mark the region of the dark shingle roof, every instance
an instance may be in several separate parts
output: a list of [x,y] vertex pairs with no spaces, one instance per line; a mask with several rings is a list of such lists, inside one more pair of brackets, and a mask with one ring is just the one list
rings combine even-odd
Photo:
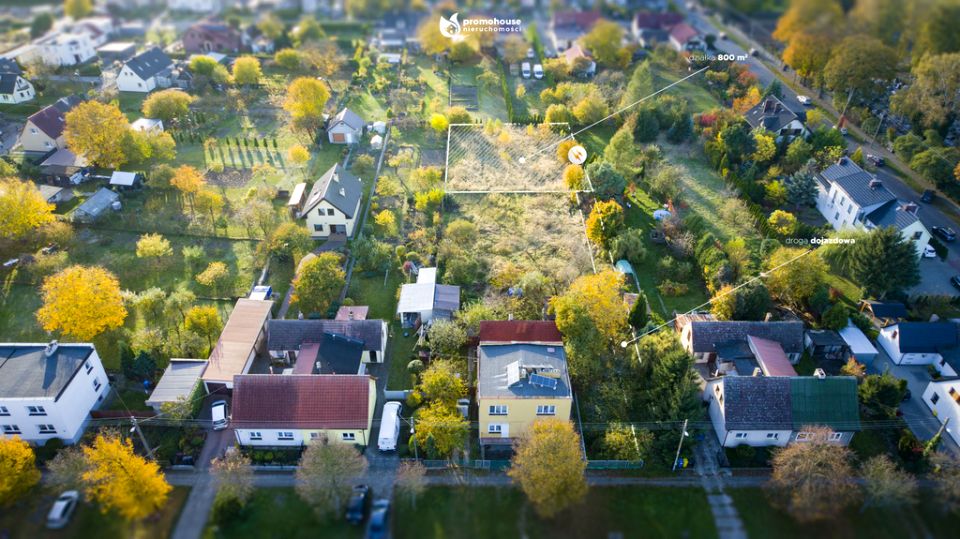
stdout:
[[379,351],[383,345],[383,320],[284,320],[276,319],[268,321],[267,327],[268,337],[268,348],[273,351],[288,350],[295,350],[305,343],[319,343],[325,334],[335,334],[347,337],[362,342],[365,351]]
[[352,375],[236,375],[234,379],[232,425],[239,428],[344,429],[361,429],[369,427],[369,376]]
[[822,379],[815,377],[790,377],[790,393],[794,429],[800,429],[806,425],[825,425],[836,431],[851,431],[860,430],[856,377],[836,376]]
[[896,197],[880,183],[875,183],[871,188],[871,181],[876,180],[874,176],[865,171],[849,158],[841,158],[838,163],[833,164],[819,173],[827,181],[836,183],[856,204],[862,208],[884,203],[890,201],[895,201]]
[[[564,398],[572,396],[572,389],[570,384],[564,347],[527,344],[509,344],[505,345],[483,345],[479,347],[477,397],[517,397],[521,398],[548,397]],[[549,388],[529,383],[529,377],[520,376],[515,383],[510,384],[508,378],[508,365],[519,363],[518,367],[534,370],[541,370],[548,367],[558,374],[557,388]]]
[[0,73],[5,73],[22,74],[22,70],[16,60],[12,59],[0,58]]
[[307,198],[306,204],[301,214],[305,216],[323,200],[325,200],[345,214],[348,218],[352,218],[362,194],[362,183],[360,179],[348,172],[338,163],[326,171],[314,184]]
[[761,127],[775,133],[793,121],[798,119],[797,115],[783,104],[779,99],[771,95],[766,98],[748,111],[744,116],[747,122],[754,128]]
[[907,318],[908,314],[906,306],[903,303],[891,301],[886,302],[867,300],[865,302],[875,317],[880,318]]
[[723,378],[723,401],[725,425],[728,430],[791,430],[793,422],[791,406],[790,378],[777,377],[729,376]]
[[919,220],[915,214],[909,211],[905,211],[898,200],[892,200],[887,202],[866,216],[868,220],[878,227],[894,227],[898,229],[903,229],[913,224]]
[[693,353],[705,353],[714,352],[717,346],[735,342],[745,341],[749,335],[778,342],[786,353],[801,353],[803,349],[803,335],[804,327],[802,321],[773,321],[769,322],[755,321],[700,321],[696,320],[691,322],[692,340]]
[[899,334],[899,348],[901,353],[935,353],[942,349],[956,346],[958,337],[957,325],[951,322],[901,322],[897,327]]
[[65,125],[65,114],[83,101],[81,97],[77,96],[69,96],[60,99],[30,116],[27,120],[50,137],[54,139],[58,138],[63,132]]
[[836,331],[830,330],[811,330],[806,333],[814,346],[847,346],[846,342]]
[[130,59],[125,66],[131,70],[139,77],[144,80],[148,80],[164,70],[172,67],[173,63],[170,57],[165,54],[160,48],[155,47]]
[[45,355],[46,344],[34,345],[0,345],[0,398],[17,398],[58,397],[61,392],[70,382],[76,373],[93,351],[93,345],[60,344],[50,358]]
[[0,73],[0,95],[6,95],[14,93],[19,75],[14,73]]
[[634,25],[639,29],[666,29],[683,22],[684,17],[681,13],[669,12],[662,12],[643,11],[636,13],[634,19]]

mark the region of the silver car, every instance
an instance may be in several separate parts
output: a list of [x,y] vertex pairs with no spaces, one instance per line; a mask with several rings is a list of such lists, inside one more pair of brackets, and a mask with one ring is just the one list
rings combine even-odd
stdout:
[[50,529],[62,529],[68,524],[70,519],[75,511],[78,503],[79,497],[78,491],[72,490],[63,492],[54,503],[49,512],[47,518],[46,527]]

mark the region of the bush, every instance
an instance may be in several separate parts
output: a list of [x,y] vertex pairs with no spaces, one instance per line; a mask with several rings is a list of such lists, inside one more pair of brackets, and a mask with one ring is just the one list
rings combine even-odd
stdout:
[[424,371],[424,362],[418,359],[413,359],[415,360],[410,361],[407,366],[407,370],[412,374],[417,375]]
[[734,451],[736,458],[744,462],[752,462],[756,455],[756,451],[754,447],[746,444],[742,444],[735,447]]
[[676,282],[669,280],[664,280],[658,287],[659,292],[663,295],[669,297],[685,295],[689,290],[688,284]]
[[245,515],[242,504],[235,496],[218,494],[215,498],[212,510],[212,520],[219,526],[224,527],[233,524],[242,519]]

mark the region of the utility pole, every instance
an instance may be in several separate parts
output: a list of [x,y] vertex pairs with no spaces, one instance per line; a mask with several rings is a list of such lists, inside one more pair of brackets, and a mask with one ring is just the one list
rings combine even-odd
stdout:
[[876,141],[887,113],[884,111],[881,116],[879,124],[873,137],[875,141]]
[[682,447],[684,439],[688,435],[687,431],[688,419],[685,419],[684,421],[678,446],[672,469],[671,471],[675,471],[677,467],[677,464]]
[[848,94],[848,98],[838,120],[837,127],[838,129],[844,126],[845,120],[845,115],[846,111],[849,106],[850,102],[851,102],[855,91],[851,88]]
[[130,417],[132,424],[131,431],[136,431],[140,438],[141,442],[147,453],[147,458],[154,461],[153,451],[148,442],[139,425],[136,417],[132,416]]

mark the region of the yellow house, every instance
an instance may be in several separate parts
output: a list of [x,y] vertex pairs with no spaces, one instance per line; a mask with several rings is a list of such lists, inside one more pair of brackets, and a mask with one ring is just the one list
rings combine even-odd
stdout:
[[478,355],[478,375],[477,398],[479,410],[479,437],[482,452],[510,450],[515,439],[524,433],[536,419],[558,417],[566,419],[570,418],[573,397],[562,340],[554,322],[526,321],[481,322]]
[[339,442],[365,446],[371,441],[371,430],[377,395],[375,379],[366,375],[257,375],[235,375],[231,422],[238,444],[244,446],[275,447],[294,447],[309,444],[324,438],[331,442]]

